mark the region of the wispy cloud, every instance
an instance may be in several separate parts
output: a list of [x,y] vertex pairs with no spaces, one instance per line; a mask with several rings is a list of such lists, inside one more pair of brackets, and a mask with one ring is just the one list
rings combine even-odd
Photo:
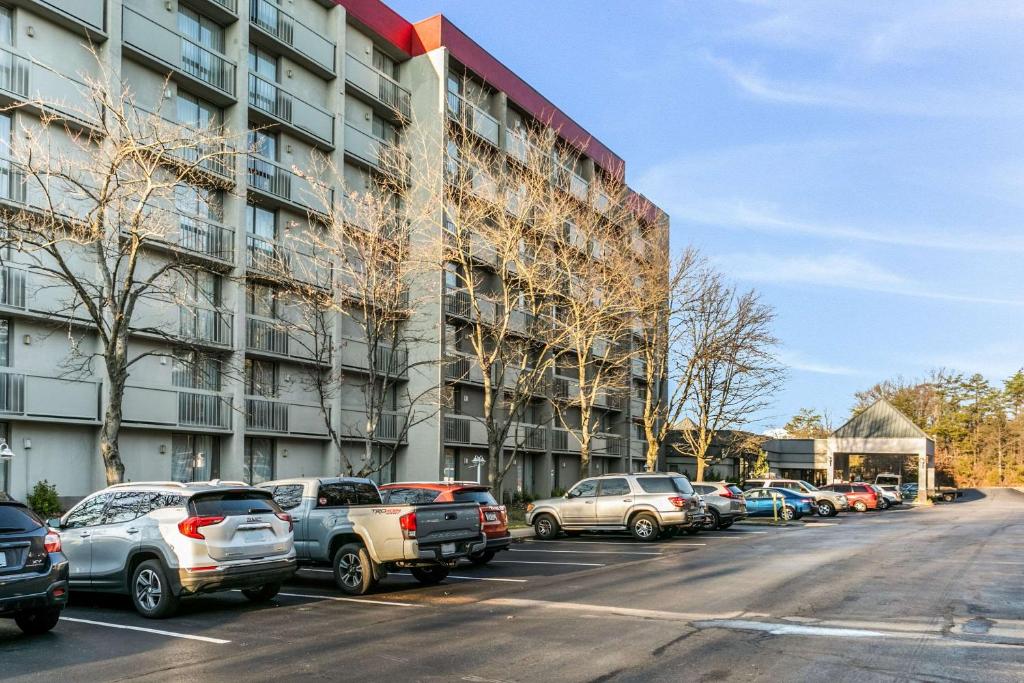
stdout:
[[792,370],[826,375],[841,376],[852,376],[866,374],[861,371],[842,365],[832,364],[808,358],[799,351],[784,349],[776,350],[776,356],[781,363]]
[[796,254],[779,255],[761,252],[757,253],[733,253],[713,257],[715,264],[733,277],[747,281],[777,284],[808,285],[885,293],[909,297],[954,302],[1000,306],[1024,306],[1024,300],[945,292],[928,285],[911,280],[859,257],[841,254],[812,255]]

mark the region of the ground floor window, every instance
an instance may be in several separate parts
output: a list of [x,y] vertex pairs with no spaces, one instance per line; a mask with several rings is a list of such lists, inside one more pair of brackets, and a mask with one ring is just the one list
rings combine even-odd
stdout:
[[203,481],[219,478],[220,474],[219,451],[219,437],[199,434],[174,434],[172,438],[172,480],[180,482]]
[[274,478],[274,463],[275,443],[273,439],[265,438],[245,438],[243,474],[244,482],[254,485]]
[[456,462],[457,454],[455,449],[449,448],[445,448],[444,451],[443,476],[444,479],[454,479],[456,475]]

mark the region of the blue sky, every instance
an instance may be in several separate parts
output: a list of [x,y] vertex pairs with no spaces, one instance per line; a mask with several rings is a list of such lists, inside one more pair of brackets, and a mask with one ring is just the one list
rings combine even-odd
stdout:
[[576,0],[501,2],[475,0],[394,0],[390,5],[413,21],[440,11],[627,160],[629,182],[671,213],[674,245],[695,244],[743,287],[756,287],[777,310],[781,357],[789,368],[786,386],[756,427],[776,427],[803,406],[826,410],[838,425],[848,416],[853,393],[889,376],[920,377],[935,367],[980,373],[998,382],[1024,364],[1024,40],[1024,3],[945,0],[887,2],[652,0]]

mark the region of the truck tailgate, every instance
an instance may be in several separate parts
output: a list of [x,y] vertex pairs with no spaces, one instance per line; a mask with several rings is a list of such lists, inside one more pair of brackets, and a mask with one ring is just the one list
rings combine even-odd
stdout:
[[415,506],[416,520],[416,538],[420,547],[445,543],[478,539],[481,533],[480,506],[475,503],[432,503]]

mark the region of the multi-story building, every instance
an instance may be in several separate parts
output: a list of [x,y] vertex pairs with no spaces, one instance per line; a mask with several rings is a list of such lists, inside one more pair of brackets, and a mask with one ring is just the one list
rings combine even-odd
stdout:
[[[623,175],[625,162],[441,15],[413,24],[375,0],[0,0],[0,101],[75,98],[74,82],[105,69],[132,88],[136,104],[194,126],[213,121],[236,131],[249,130],[250,153],[208,186],[183,188],[176,209],[181,215],[180,247],[189,250],[197,269],[187,288],[192,303],[162,313],[189,347],[178,351],[171,342],[140,337],[131,343],[160,351],[132,366],[120,443],[127,479],[264,479],[338,472],[339,458],[316,399],[297,378],[319,364],[334,363],[358,374],[359,359],[344,350],[354,335],[341,315],[324,335],[338,350],[326,361],[275,323],[283,314],[266,264],[313,262],[296,236],[319,208],[292,167],[306,167],[313,151],[330,157],[350,187],[370,186],[368,179],[380,170],[380,148],[399,137],[410,119],[445,136],[461,125],[502,153],[515,154],[523,121],[549,124],[579,152],[579,161],[565,172],[566,189],[598,207],[607,200],[591,188],[599,176]],[[80,497],[105,483],[98,442],[104,384],[102,370],[70,375],[60,367],[68,352],[67,334],[56,333],[54,298],[15,254],[7,254],[0,292],[0,429],[17,456],[0,464],[0,489],[22,498],[37,480],[49,479],[64,497]],[[449,385],[457,400],[411,428],[393,464],[378,475],[383,480],[475,477],[474,457],[486,451],[478,416],[481,396],[472,371],[448,371],[446,337],[459,323],[458,314],[444,305],[445,283],[440,269],[430,303],[420,312],[436,335],[402,351],[411,358],[439,361],[432,379],[419,372],[406,381]],[[542,400],[521,428],[530,432],[509,484],[538,495],[571,484],[579,474],[579,443],[554,424]],[[642,468],[644,443],[634,421],[647,388],[637,367],[627,390],[602,402],[598,472]],[[362,404],[341,390],[330,405],[330,418],[357,453],[364,448],[356,428]],[[640,197],[650,217],[648,227],[634,236],[638,251],[667,237],[667,217]],[[324,288],[344,286],[326,269],[293,267],[293,274]],[[19,118],[36,115],[25,109],[0,117],[0,149],[19,133]],[[10,183],[0,183],[0,201],[23,202]],[[552,386],[572,380],[556,371]],[[99,65],[87,46],[99,52]]]

